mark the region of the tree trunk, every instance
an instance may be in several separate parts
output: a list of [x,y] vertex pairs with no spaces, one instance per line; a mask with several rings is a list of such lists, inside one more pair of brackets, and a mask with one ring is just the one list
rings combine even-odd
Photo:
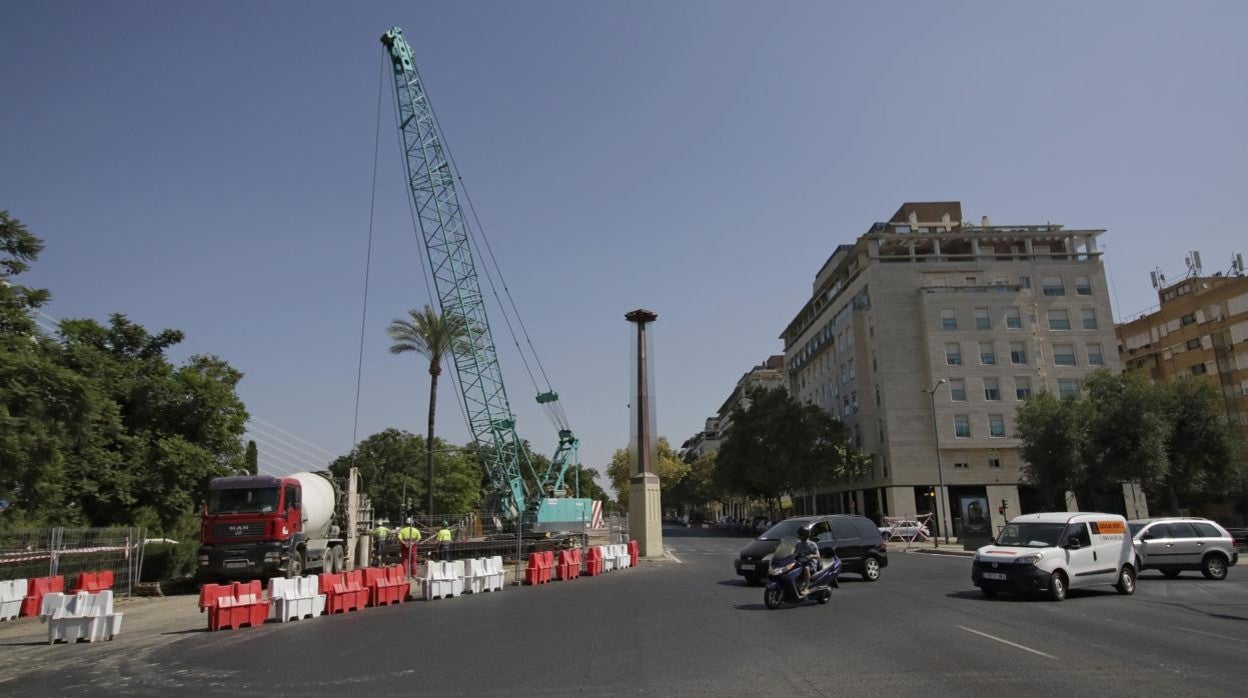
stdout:
[[437,385],[439,372],[431,371],[431,384],[428,414],[427,447],[427,508],[426,513],[429,517],[434,515],[434,455],[433,451],[435,424]]
[[1168,513],[1172,515],[1179,515],[1180,511],[1179,502],[1175,488],[1171,482],[1167,482],[1166,489],[1166,497]]

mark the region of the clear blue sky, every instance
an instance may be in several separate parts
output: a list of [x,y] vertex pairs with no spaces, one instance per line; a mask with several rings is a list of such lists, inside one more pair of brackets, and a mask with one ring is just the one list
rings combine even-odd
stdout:
[[[120,311],[153,330],[172,326],[188,333],[176,359],[196,351],[220,354],[247,374],[240,391],[253,414],[339,454],[349,450],[381,51],[377,37],[391,25],[404,26],[455,155],[540,352],[582,439],[585,464],[601,467],[628,438],[626,310],[654,308],[659,429],[678,445],[715,411],[741,373],[781,346],[776,337],[808,296],[811,277],[829,253],[908,200],[960,199],[971,220],[1103,227],[1121,315],[1155,304],[1146,272],[1157,265],[1177,277],[1185,250],[1200,249],[1208,271],[1226,268],[1232,251],[1248,252],[1243,216],[1248,192],[1247,2],[858,3],[654,2],[220,3],[7,2],[0,27],[0,202],[49,244],[28,280],[53,290],[52,316],[98,318]],[[428,303],[407,210],[386,84],[360,434],[392,426],[423,431],[428,377],[416,358],[388,356],[383,327],[407,308]],[[503,361],[522,435],[549,453],[555,440],[511,351]],[[439,421],[442,435],[464,441],[468,431],[451,401],[444,400]]]

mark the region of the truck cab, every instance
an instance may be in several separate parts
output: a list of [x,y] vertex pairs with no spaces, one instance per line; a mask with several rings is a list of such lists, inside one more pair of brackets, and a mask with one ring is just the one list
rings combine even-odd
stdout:
[[207,578],[296,576],[302,572],[303,564],[298,551],[303,540],[304,520],[301,502],[302,487],[298,479],[259,475],[217,478],[210,482],[202,513],[198,569],[201,576]]

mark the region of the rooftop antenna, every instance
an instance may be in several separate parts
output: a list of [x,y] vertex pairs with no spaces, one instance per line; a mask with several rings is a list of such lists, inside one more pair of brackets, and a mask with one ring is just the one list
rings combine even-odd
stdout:
[[1242,254],[1236,252],[1232,257],[1231,273],[1236,276],[1243,277],[1245,270],[1244,263]]
[[1188,255],[1185,260],[1189,276],[1198,276],[1202,273],[1202,268],[1199,251],[1189,251]]
[[1152,286],[1155,290],[1159,290],[1166,285],[1165,273],[1158,267],[1149,272]]

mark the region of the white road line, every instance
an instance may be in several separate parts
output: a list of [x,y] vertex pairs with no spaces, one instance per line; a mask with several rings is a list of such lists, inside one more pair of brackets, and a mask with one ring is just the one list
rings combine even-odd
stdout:
[[665,548],[665,552],[666,556],[675,562],[682,563],[682,561],[674,555],[672,548]]
[[1031,653],[1051,659],[1057,659],[1057,657],[1026,646],[1009,641],[1002,638],[967,627],[959,625],[958,628],[971,633],[1002,643]]
[[1174,629],[1196,634],[1227,640],[1243,643],[1248,643],[1248,640],[1228,636],[1214,633],[1176,626],[1170,626]]

